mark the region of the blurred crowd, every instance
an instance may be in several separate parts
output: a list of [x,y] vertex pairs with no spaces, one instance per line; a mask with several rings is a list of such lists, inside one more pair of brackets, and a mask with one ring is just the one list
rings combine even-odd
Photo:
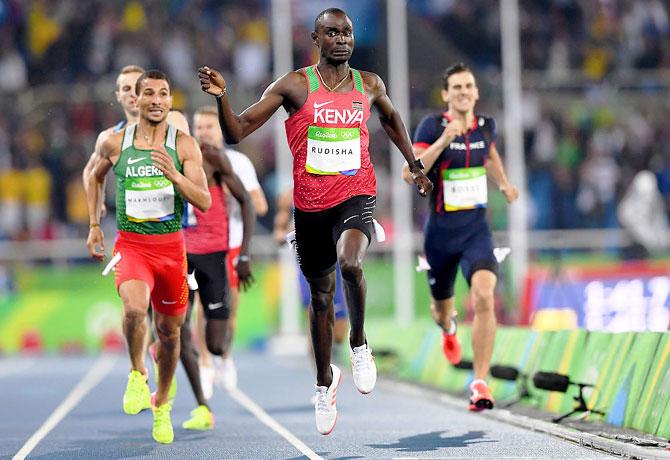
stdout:
[[[113,98],[114,80],[119,69],[128,64],[164,69],[172,80],[175,106],[188,114],[208,100],[199,91],[194,69],[204,63],[223,70],[235,91],[233,105],[239,109],[254,99],[272,79],[271,0],[133,0],[116,2],[63,0],[0,0],[0,239],[48,238],[83,235],[88,221],[80,174],[99,131],[118,122],[122,115]],[[532,225],[533,229],[618,227],[617,206],[636,172],[652,170],[666,205],[670,202],[670,141],[667,68],[670,64],[670,31],[668,27],[668,3],[658,0],[520,0],[522,55],[524,74],[524,131]],[[463,60],[472,66],[479,80],[482,98],[479,111],[496,117],[502,131],[500,30],[498,2],[483,0],[408,0],[411,40],[427,54],[411,54],[412,116],[407,126],[411,131],[425,113],[441,109],[439,79],[429,58],[436,45],[448,49],[450,59]],[[334,4],[347,10],[355,22],[356,50],[351,65],[378,73],[387,79],[385,15],[382,0],[352,1],[292,0],[294,68],[315,62],[314,48],[309,36],[316,13]],[[270,202],[277,193],[271,128],[238,147],[252,158]],[[371,149],[379,178],[379,220],[387,220],[390,174],[388,142],[378,124],[371,125]],[[505,207],[494,193],[491,204],[494,228],[506,226]],[[426,207],[417,201],[417,227]],[[497,142],[504,156],[504,136]],[[272,212],[264,226],[271,227]]]

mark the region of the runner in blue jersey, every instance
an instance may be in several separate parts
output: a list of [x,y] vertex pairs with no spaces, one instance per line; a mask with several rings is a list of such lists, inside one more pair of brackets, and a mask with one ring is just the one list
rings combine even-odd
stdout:
[[[497,262],[493,252],[493,241],[486,217],[487,195],[487,174],[494,182],[510,204],[518,197],[518,190],[508,182],[496,145],[496,127],[494,119],[473,113],[479,94],[474,75],[468,67],[461,63],[448,67],[444,74],[442,97],[448,108],[442,113],[427,116],[419,123],[414,138],[415,155],[423,161],[424,171],[432,182],[437,184],[430,196],[431,214],[425,226],[424,249],[429,267],[428,278],[432,299],[431,310],[434,321],[443,329],[443,352],[452,365],[461,361],[461,347],[456,335],[454,296],[454,284],[459,264],[470,287],[474,312],[472,338],[474,375],[475,379],[471,384],[470,410],[476,411],[493,408],[494,401],[485,380],[488,375],[496,330],[496,321],[494,309],[494,291],[497,279]],[[411,183],[409,168],[403,168],[403,178]]]

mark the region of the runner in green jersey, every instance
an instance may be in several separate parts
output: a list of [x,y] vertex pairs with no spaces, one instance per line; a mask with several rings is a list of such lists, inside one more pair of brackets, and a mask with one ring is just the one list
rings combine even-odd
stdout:
[[[139,395],[148,392],[144,362],[145,319],[150,299],[155,312],[154,322],[159,341],[157,352],[160,379],[153,406],[154,414],[153,437],[158,442],[171,443],[174,437],[170,416],[171,407],[168,403],[168,394],[179,353],[179,335],[186,308],[187,297],[185,248],[181,228],[182,203],[184,199],[203,211],[209,208],[211,201],[202,164],[202,155],[196,140],[166,123],[172,103],[169,82],[163,72],[152,70],[141,75],[136,84],[139,121],[118,133],[113,133],[102,142],[99,152],[100,158],[89,178],[87,197],[90,220],[90,230],[87,243],[90,254],[101,261],[104,257],[104,236],[100,227],[101,187],[106,173],[113,168],[117,185],[117,222],[119,233],[115,248],[115,256],[120,258],[115,275],[118,291],[123,303],[123,329],[128,345],[131,364],[129,382]],[[124,402],[124,410],[129,413],[142,408]]]

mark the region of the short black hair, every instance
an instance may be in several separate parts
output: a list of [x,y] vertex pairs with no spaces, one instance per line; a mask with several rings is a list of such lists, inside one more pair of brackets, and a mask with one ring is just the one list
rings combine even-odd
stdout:
[[318,27],[321,21],[327,13],[328,14],[341,14],[347,17],[348,17],[347,13],[341,9],[339,8],[328,8],[319,13],[315,19],[314,24],[314,31],[317,32]]
[[155,69],[151,69],[144,72],[137,80],[135,88],[136,95],[139,96],[141,87],[145,79],[165,80],[169,84],[167,85],[171,87],[170,82],[166,74],[159,70]]
[[448,88],[448,81],[449,77],[455,74],[464,72],[468,72],[472,73],[471,69],[467,65],[462,62],[454,64],[449,67],[445,70],[442,79],[443,87],[446,91]]

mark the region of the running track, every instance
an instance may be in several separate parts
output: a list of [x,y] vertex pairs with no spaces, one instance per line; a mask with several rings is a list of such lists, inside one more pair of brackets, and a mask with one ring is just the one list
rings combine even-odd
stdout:
[[286,459],[311,458],[338,459],[379,458],[550,458],[554,459],[611,458],[606,455],[551,436],[518,428],[465,410],[465,402],[459,407],[439,400],[421,389],[381,379],[373,394],[362,396],[355,390],[349,369],[345,368],[338,394],[339,420],[333,433],[326,437],[317,433],[310,398],[313,392],[313,372],[305,357],[272,357],[267,354],[246,352],[236,354],[240,383],[239,390],[230,394],[217,390],[210,404],[218,420],[213,431],[192,432],[181,429],[181,424],[195,404],[182,369],[178,369],[179,389],[172,415],[176,441],[171,445],[159,445],[151,439],[151,414],[147,410],[133,417],[122,413],[121,400],[128,370],[128,361],[125,355],[22,357],[5,357],[0,362],[0,458],[71,459],[147,458]]

